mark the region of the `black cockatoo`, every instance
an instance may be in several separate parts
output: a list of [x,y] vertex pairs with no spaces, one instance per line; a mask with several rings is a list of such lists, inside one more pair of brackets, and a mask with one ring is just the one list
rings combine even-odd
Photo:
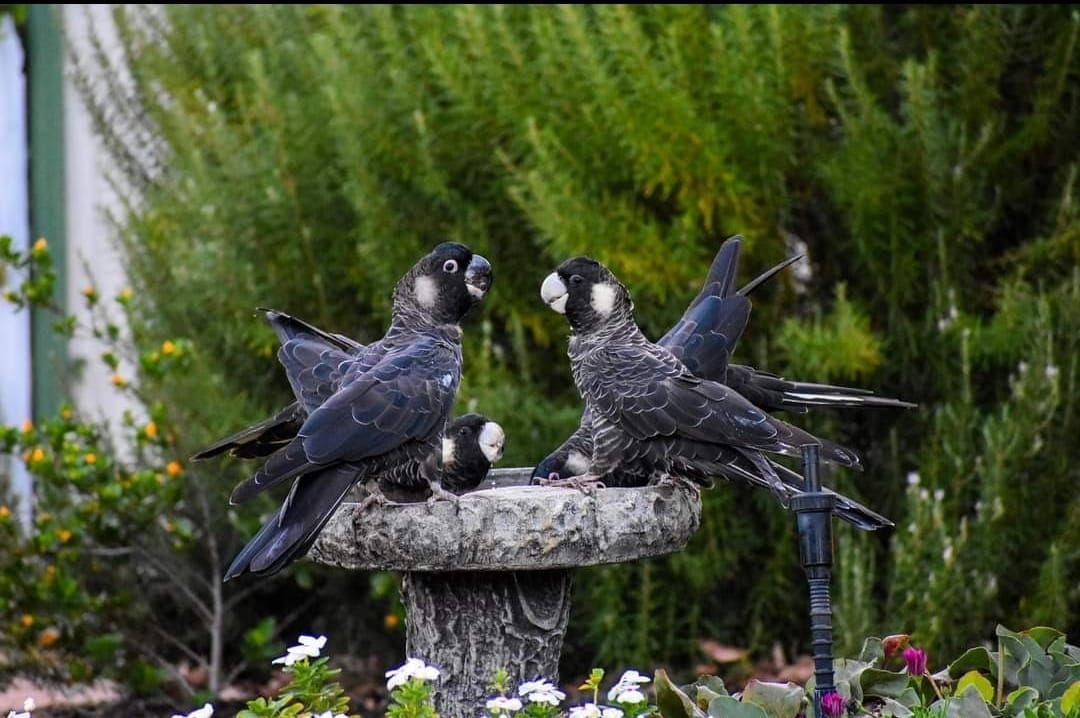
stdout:
[[[583,456],[571,459],[586,465],[566,467],[579,474],[577,485],[601,481],[608,485],[641,485],[658,475],[692,480],[707,485],[714,474],[768,487],[783,501],[801,489],[803,477],[768,459],[764,453],[799,455],[804,444],[819,445],[823,460],[857,468],[860,463],[855,453],[771,416],[723,382],[697,376],[671,349],[649,341],[635,324],[629,292],[608,269],[591,258],[580,257],[565,261],[543,283],[540,296],[552,309],[566,315],[572,328],[569,349],[574,380],[585,401]],[[698,337],[693,341],[675,342],[683,358],[689,346],[692,350],[686,360],[702,371],[718,375],[717,353],[725,365],[750,308],[744,294],[730,294],[735,271],[720,272],[721,288],[712,291],[708,284],[669,336]],[[875,529],[892,524],[886,519],[841,495],[837,503],[836,515],[864,529]],[[708,314],[719,312],[723,302],[732,300],[745,305],[740,318],[723,324]],[[715,328],[704,333],[687,325],[705,316],[697,325]]]
[[406,488],[431,487],[433,497],[449,495],[438,485],[442,435],[461,378],[461,319],[487,292],[493,279],[489,262],[460,243],[443,243],[417,262],[395,286],[391,326],[383,338],[365,347],[305,325],[299,327],[292,318],[274,324],[284,340],[279,355],[298,403],[272,418],[200,453],[199,457],[230,450],[239,455],[258,455],[277,443],[285,442],[252,477],[236,487],[230,501],[238,504],[267,488],[294,481],[283,506],[239,553],[225,574],[226,581],[247,572],[270,575],[305,553],[354,483],[376,478]]
[[[794,381],[744,365],[729,363],[749,317],[751,306],[749,295],[766,281],[802,257],[792,257],[766,271],[738,290],[734,290],[741,239],[736,236],[725,241],[713,261],[703,287],[676,324],[655,343],[668,349],[697,377],[723,382],[766,411],[784,410],[801,413],[818,406],[839,408],[870,407],[911,408],[914,404],[894,399],[874,396],[870,391],[855,388]],[[587,416],[583,416],[581,425],[568,439],[534,468],[533,482],[543,478],[565,478],[585,472],[586,458],[592,450]],[[647,482],[647,476],[640,471],[616,481],[618,485],[631,485],[634,480]]]
[[447,427],[442,440],[442,487],[456,494],[460,494],[475,489],[487,475],[490,469],[502,456],[505,443],[505,432],[499,424],[480,414],[470,413],[453,420]]

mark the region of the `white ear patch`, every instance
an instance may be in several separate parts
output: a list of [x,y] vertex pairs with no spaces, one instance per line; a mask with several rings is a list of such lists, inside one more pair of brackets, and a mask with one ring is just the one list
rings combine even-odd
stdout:
[[598,283],[593,285],[591,292],[590,303],[593,310],[602,316],[607,316],[611,314],[614,308],[617,294],[615,286],[609,283]]
[[571,451],[568,456],[565,464],[565,468],[569,476],[577,476],[587,472],[589,465],[589,459],[583,454],[577,451]]
[[429,308],[434,307],[438,294],[438,290],[434,280],[430,277],[425,275],[419,275],[414,282],[414,294],[418,302],[422,307]]
[[444,467],[454,464],[456,446],[454,440],[447,438],[443,438],[442,443],[442,460]]
[[484,425],[479,438],[479,444],[482,452],[489,462],[493,464],[498,462],[502,458],[505,440],[505,435],[504,431],[500,425],[494,422],[489,421]]

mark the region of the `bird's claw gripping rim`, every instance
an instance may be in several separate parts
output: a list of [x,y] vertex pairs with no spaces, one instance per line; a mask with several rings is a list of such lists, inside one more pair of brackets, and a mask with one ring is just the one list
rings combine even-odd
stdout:
[[563,488],[570,488],[578,490],[587,495],[592,495],[598,489],[606,488],[605,484],[597,477],[587,474],[581,475],[564,479],[558,478],[541,478],[538,482],[540,486]]

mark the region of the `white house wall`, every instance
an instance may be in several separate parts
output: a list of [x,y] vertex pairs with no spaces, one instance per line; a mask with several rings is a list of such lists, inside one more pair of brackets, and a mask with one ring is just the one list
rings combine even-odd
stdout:
[[[117,201],[106,180],[108,158],[93,134],[90,116],[69,76],[64,86],[66,161],[66,181],[68,308],[78,315],[81,323],[87,324],[89,320],[82,289],[94,285],[108,307],[117,307],[111,299],[127,285],[123,261],[115,247],[105,218],[107,210],[117,208]],[[85,358],[85,366],[71,386],[73,400],[83,415],[105,419],[115,429],[119,429],[124,410],[133,407],[125,401],[111,383],[112,371],[99,360],[105,348],[101,343],[88,337],[80,337],[72,341],[69,347],[71,358]],[[109,5],[65,5],[63,19],[70,46],[67,67],[70,76],[70,51],[81,52],[87,47],[91,23],[100,36],[107,51],[117,49]],[[131,366],[121,366],[121,372],[129,380],[132,376]]]
[[[15,249],[25,252],[29,248],[28,159],[26,116],[26,82],[24,72],[24,51],[9,14],[0,18],[0,234],[13,237]],[[19,425],[32,415],[31,362],[31,329],[29,312],[19,311],[8,302],[0,302],[0,423]],[[0,456],[0,474],[9,477],[12,491],[19,499],[18,514],[24,525],[28,525],[30,514],[31,479],[22,462]],[[19,277],[7,276],[8,283],[18,285]]]

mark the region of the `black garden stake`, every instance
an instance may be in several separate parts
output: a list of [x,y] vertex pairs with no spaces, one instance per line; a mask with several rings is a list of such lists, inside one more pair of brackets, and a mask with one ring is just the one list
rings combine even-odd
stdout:
[[805,483],[805,492],[792,498],[790,507],[796,512],[801,562],[807,576],[810,600],[811,652],[814,663],[816,688],[814,698],[815,716],[823,716],[821,701],[823,695],[835,691],[833,672],[830,584],[833,560],[832,517],[835,500],[834,495],[822,491],[820,486],[818,445],[807,445],[802,447]]

